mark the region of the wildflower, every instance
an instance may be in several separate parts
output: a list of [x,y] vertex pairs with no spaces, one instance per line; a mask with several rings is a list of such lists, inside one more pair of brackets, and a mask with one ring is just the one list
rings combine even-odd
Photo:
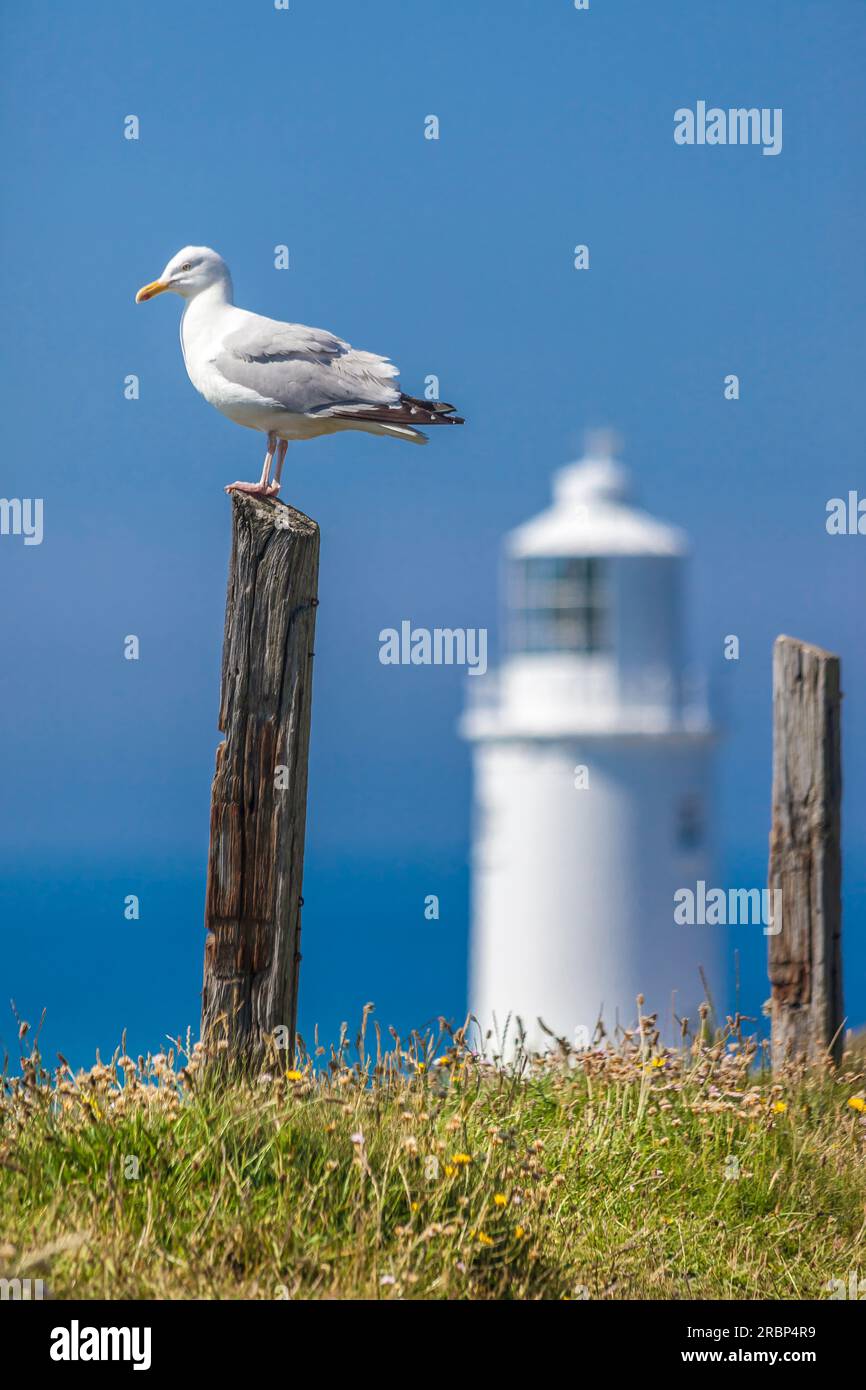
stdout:
[[295,1082],[303,1080],[303,1073],[295,1069],[286,1071],[286,1079]]
[[515,1237],[518,1239],[523,1239],[526,1233],[524,1227],[520,1225],[515,1227]]
[[416,1069],[419,1074],[426,1072],[427,1068],[425,1063],[416,1063]]
[[505,1194],[501,1193],[495,1193],[493,1200],[495,1205],[499,1207],[503,1207],[507,1205],[507,1198]]
[[665,1067],[665,1058],[656,1056],[652,1060],[650,1064],[652,1069],[659,1069]]
[[491,1237],[484,1232],[479,1230],[476,1234],[478,1242],[485,1246],[492,1246],[494,1243]]
[[772,1109],[773,1113],[778,1114],[783,1114],[787,1112],[788,1107],[786,1102],[778,1100],[773,1104]]
[[397,1282],[393,1274],[382,1274],[379,1281],[380,1286],[393,1285]]
[[413,1213],[418,1211],[420,1209],[420,1205],[418,1201],[412,1201],[410,1204],[410,1209]]
[[467,1165],[472,1162],[472,1158],[470,1155],[463,1153],[457,1153],[452,1156],[451,1163],[455,1165]]
[[359,1131],[350,1135],[350,1140],[354,1145],[363,1146],[364,1142],[364,1137],[362,1132]]
[[444,1173],[446,1177],[453,1177],[457,1171],[456,1167],[450,1164],[446,1164],[444,1168]]
[[861,1114],[866,1113],[866,1100],[862,1097],[856,1096],[850,1098],[848,1101],[848,1106]]

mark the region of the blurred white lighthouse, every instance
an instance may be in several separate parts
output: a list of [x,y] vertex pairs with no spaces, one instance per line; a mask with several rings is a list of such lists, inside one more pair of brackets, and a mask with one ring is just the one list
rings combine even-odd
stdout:
[[672,1036],[672,1010],[693,1020],[704,993],[698,968],[703,967],[719,1007],[718,929],[674,923],[675,890],[712,882],[710,756],[714,736],[704,700],[683,679],[680,605],[685,536],[631,505],[628,474],[614,461],[612,437],[596,433],[584,458],[555,474],[553,506],[506,536],[504,562],[507,651],[499,672],[469,681],[470,699],[461,730],[473,742],[474,790],[470,1006],[483,1028],[512,1046],[520,1017],[531,1048],[550,1045],[538,1018],[558,1035],[587,1046],[601,1013],[609,1033],[636,1020],[638,993],[645,995],[644,1012],[658,1012],[664,1038]]

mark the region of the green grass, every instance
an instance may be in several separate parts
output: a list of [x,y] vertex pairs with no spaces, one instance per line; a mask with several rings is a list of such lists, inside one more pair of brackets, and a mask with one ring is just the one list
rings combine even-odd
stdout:
[[863,1060],[848,1054],[839,1073],[773,1079],[759,1069],[756,1045],[731,1032],[664,1051],[649,1018],[641,1031],[595,1053],[527,1060],[521,1071],[481,1063],[466,1052],[460,1033],[392,1042],[367,1056],[363,1037],[287,1072],[277,1053],[260,1078],[218,1083],[197,1048],[188,1053],[177,1043],[162,1057],[114,1060],[74,1076],[66,1066],[49,1076],[34,1048],[0,1095],[0,1275],[41,1277],[53,1297],[112,1298],[822,1298],[831,1279],[866,1274],[866,1114]]

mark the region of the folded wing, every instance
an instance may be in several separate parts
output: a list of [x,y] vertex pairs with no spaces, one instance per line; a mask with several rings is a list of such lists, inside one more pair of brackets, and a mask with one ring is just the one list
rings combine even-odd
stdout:
[[266,400],[297,414],[333,415],[400,406],[401,394],[395,383],[399,371],[386,357],[353,349],[348,343],[325,331],[250,314],[244,323],[227,335],[213,363],[227,381],[253,391]]

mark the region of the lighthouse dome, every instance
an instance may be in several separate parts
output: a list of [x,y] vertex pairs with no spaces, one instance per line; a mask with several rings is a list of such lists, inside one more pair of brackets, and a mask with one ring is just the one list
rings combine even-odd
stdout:
[[505,651],[501,669],[473,693],[473,704],[484,706],[477,716],[470,712],[467,727],[477,734],[482,728],[539,731],[666,728],[672,730],[695,718],[694,699],[685,690],[681,640],[681,570],[689,548],[683,532],[636,507],[629,472],[614,458],[609,436],[593,437],[585,457],[554,474],[552,506],[511,531],[504,540],[504,583]]
[[506,537],[506,552],[514,557],[545,556],[684,555],[689,547],[682,531],[657,520],[633,505],[631,480],[628,471],[608,455],[588,456],[559,470],[554,477],[552,506],[515,529]]

